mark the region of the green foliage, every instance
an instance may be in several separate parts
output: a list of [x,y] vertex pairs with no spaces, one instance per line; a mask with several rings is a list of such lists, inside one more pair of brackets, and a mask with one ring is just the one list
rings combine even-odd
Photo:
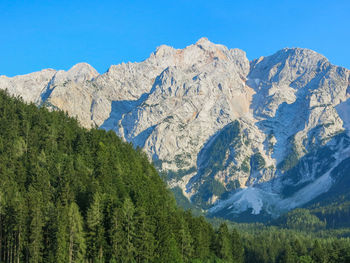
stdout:
[[93,197],[93,201],[90,207],[87,212],[87,218],[86,222],[87,226],[87,236],[89,244],[88,258],[96,260],[102,262],[104,254],[103,248],[105,245],[104,231],[105,232],[103,225],[104,220],[103,207],[104,209],[103,201],[103,197],[100,193],[96,192]]
[[196,172],[196,167],[192,167],[188,169],[179,169],[179,170],[175,172],[170,170],[166,172],[162,172],[161,176],[162,175],[166,180],[171,180],[173,179],[180,180],[183,176]]
[[332,186],[327,193],[321,195],[308,204],[307,208],[309,209],[311,213],[315,215],[327,224],[327,228],[333,228],[350,227],[350,194],[349,190],[350,184],[350,158],[345,158],[336,168],[332,170],[331,175],[334,180],[334,182]]
[[337,240],[333,237],[329,238],[323,238],[311,237],[309,232],[303,232],[291,230],[285,230],[271,227],[267,228],[254,229],[253,232],[245,232],[242,234],[242,238],[245,251],[245,262],[335,262],[333,263],[347,262],[350,249],[350,243],[348,239],[343,239]]
[[252,170],[260,170],[264,168],[266,164],[266,163],[260,152],[258,152],[251,156],[250,161],[250,166]]
[[[249,225],[217,222],[213,220],[216,229],[203,217],[193,217],[190,211],[185,212],[177,208],[173,197],[143,152],[118,138],[115,133],[95,129],[87,130],[80,127],[77,121],[58,111],[50,112],[44,108],[39,109],[34,105],[29,105],[0,91],[0,262],[115,262],[223,262],[350,262],[350,230],[326,230],[324,224],[330,225],[338,217],[346,216],[344,220],[348,220],[349,210],[347,187],[350,183],[342,174],[347,175],[350,161],[342,162],[332,175],[336,182],[333,192],[340,191],[343,197],[317,200],[326,205],[322,209],[312,205],[309,210],[295,210],[280,219],[279,224],[286,229],[255,224]],[[225,191],[221,183],[209,176],[204,188],[219,195]],[[227,134],[230,138],[221,138],[221,144],[232,139],[235,132],[231,129]],[[255,157],[256,168],[263,167],[260,157]],[[319,231],[319,236],[311,236],[310,230]],[[203,190],[202,197],[206,197]]]
[[233,229],[231,233],[232,251],[232,255],[234,262],[239,263],[244,261],[244,249],[242,241],[238,232],[236,229]]
[[242,139],[240,135],[240,125],[238,121],[234,121],[223,128],[218,134],[214,135],[212,140],[208,142],[208,146],[203,148],[202,152],[199,153],[199,161],[205,165],[200,172],[206,175],[208,174],[215,175],[219,171],[223,170],[226,166],[222,162],[225,158],[226,154],[230,147],[236,147],[242,144]]
[[86,251],[85,236],[83,225],[83,220],[79,212],[79,208],[75,202],[73,202],[69,205],[68,218],[68,235],[69,239],[68,258],[68,262],[81,262],[84,260]]
[[231,191],[229,190],[234,190],[240,188],[240,186],[241,186],[239,181],[237,179],[232,181],[231,181],[226,185],[227,189],[227,190]]
[[319,230],[325,228],[326,224],[326,223],[322,221],[316,216],[310,213],[310,211],[306,209],[296,209],[282,216],[276,221],[277,225],[290,229],[300,230],[305,231],[312,231]]
[[219,197],[226,192],[226,190],[223,184],[214,178],[212,177],[207,177],[205,181],[203,182],[195,196],[192,199],[195,204],[197,204],[201,207],[203,207],[208,206],[207,202],[211,197],[213,195],[219,196]]
[[222,224],[221,224],[216,234],[216,244],[215,242],[216,247],[215,249],[216,251],[216,255],[220,258],[224,260],[229,262],[232,261],[232,256],[233,258],[232,251],[232,241],[226,224],[224,223]]
[[[228,189],[219,181],[214,178],[217,173],[227,168],[227,164],[231,162],[232,156],[229,156],[229,153],[232,153],[233,149],[236,149],[242,146],[244,136],[241,132],[239,121],[235,121],[228,124],[210,139],[199,154],[198,157],[198,161],[199,167],[197,176],[201,178],[201,183],[196,187],[198,187],[196,195],[192,199],[193,202],[200,207],[208,208],[210,204],[208,202],[213,195],[221,197],[220,196],[227,192]],[[230,170],[234,169],[238,170],[240,167],[234,167]],[[234,185],[230,185],[229,187],[234,187]]]
[[189,163],[187,160],[191,157],[189,153],[185,153],[183,154],[179,154],[175,155],[174,160],[175,163],[178,168],[182,169],[190,164]]
[[[189,262],[193,259],[199,259],[204,262],[213,262],[215,242],[213,227],[202,217],[198,218],[193,217],[190,212],[185,212],[177,208],[173,196],[148,160],[146,154],[118,138],[115,133],[96,129],[88,130],[80,127],[76,119],[70,118],[65,113],[58,111],[51,112],[43,107],[39,109],[33,104],[27,105],[18,99],[7,96],[5,92],[0,91],[0,262],[117,262]],[[214,190],[221,187],[213,183]],[[228,254],[232,248],[226,248]]]
[[291,146],[288,152],[288,153],[283,161],[277,165],[277,168],[283,170],[283,171],[287,171],[294,167],[298,162],[299,160],[299,155],[297,147],[295,143],[294,137],[293,137],[289,140]]
[[242,171],[246,173],[250,173],[250,168],[251,168],[250,166],[249,157],[246,157],[242,163],[241,168]]
[[183,193],[181,188],[179,187],[175,187],[170,190],[173,192],[173,193],[177,203],[177,205],[185,210],[191,210],[193,214],[198,216],[203,214],[203,212],[186,198]]

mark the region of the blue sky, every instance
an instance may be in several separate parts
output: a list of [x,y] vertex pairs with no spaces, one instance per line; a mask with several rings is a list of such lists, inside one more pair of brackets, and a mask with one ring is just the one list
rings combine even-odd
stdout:
[[105,72],[111,64],[132,61],[142,61],[161,44],[166,44],[180,49],[195,42],[203,36],[208,37],[210,41],[226,45],[230,48],[239,48],[245,50],[249,59],[272,54],[285,47],[302,47],[312,49],[324,55],[334,64],[350,68],[350,0],[292,0],[288,1],[278,0],[233,0],[229,1],[219,0],[213,1],[181,0],[155,1],[151,0],[139,1],[128,1],[116,0],[112,1],[40,0],[0,0],[0,75],[12,76],[40,70],[44,68],[67,69],[79,62],[88,62],[101,73]]

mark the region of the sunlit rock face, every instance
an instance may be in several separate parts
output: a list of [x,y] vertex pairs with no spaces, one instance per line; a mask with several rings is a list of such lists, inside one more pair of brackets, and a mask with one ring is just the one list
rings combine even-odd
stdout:
[[333,183],[332,171],[350,155],[348,133],[350,126],[350,73],[347,69],[333,65],[323,56],[311,50],[296,48],[286,48],[270,56],[257,59],[249,62],[244,51],[212,43],[204,38],[182,50],[162,45],[143,62],[112,65],[105,74],[99,74],[87,63],[77,64],[67,71],[49,69],[11,78],[0,76],[0,88],[31,102],[54,109],[60,109],[75,117],[87,128],[96,126],[108,130],[113,130],[124,139],[143,149],[159,170],[167,174],[167,182],[171,188],[180,188],[184,196],[195,205],[213,214],[232,218],[242,213],[261,214],[275,216],[292,208],[301,206],[329,189]]

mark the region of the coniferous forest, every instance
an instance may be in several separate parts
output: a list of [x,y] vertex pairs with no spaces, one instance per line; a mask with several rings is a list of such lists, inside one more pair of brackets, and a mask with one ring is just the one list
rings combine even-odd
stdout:
[[307,229],[297,229],[299,216],[293,221],[280,222],[280,226],[248,225],[233,224],[214,219],[210,224],[203,216],[195,217],[189,212],[178,208],[172,193],[168,189],[147,157],[139,148],[135,150],[131,144],[123,142],[115,133],[96,129],[88,130],[80,127],[77,120],[60,111],[51,112],[45,108],[38,108],[33,104],[26,104],[21,99],[8,96],[6,92],[0,91],[0,262],[111,262],[298,262],[350,262],[350,242],[347,237],[350,233],[345,230],[330,233],[322,228],[322,221],[311,225],[317,230],[323,230],[313,234],[307,234]]

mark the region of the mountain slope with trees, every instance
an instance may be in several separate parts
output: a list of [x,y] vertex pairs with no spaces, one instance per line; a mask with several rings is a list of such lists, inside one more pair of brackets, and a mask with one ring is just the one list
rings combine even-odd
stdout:
[[0,262],[7,262],[202,262],[220,260],[240,262],[243,260],[243,248],[238,234],[231,234],[224,223],[217,231],[202,217],[193,217],[190,212],[185,212],[177,208],[175,199],[143,152],[139,149],[135,150],[131,144],[123,142],[113,131],[108,132],[97,129],[88,130],[79,126],[77,120],[69,117],[61,111],[50,111],[43,107],[39,108],[33,104],[25,104],[20,99],[8,96],[5,91],[0,91]]

